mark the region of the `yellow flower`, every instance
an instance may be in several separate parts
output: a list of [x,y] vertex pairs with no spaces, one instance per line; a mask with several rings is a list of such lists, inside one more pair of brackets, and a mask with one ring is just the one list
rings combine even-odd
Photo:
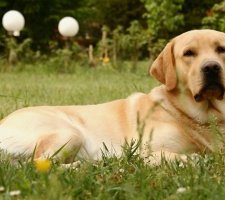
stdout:
[[108,58],[107,56],[103,58],[102,61],[104,63],[108,63],[110,61],[109,56]]
[[34,163],[35,161],[35,166],[37,170],[37,171],[42,172],[47,172],[51,169],[52,163],[50,160],[44,159],[42,160],[35,160]]

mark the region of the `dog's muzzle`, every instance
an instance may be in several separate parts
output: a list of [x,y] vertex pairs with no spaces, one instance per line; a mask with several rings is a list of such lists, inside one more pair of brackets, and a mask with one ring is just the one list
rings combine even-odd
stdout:
[[223,99],[225,90],[224,85],[222,79],[222,70],[223,70],[221,66],[218,62],[214,61],[208,61],[204,63],[201,69],[201,74],[203,78],[203,84],[199,92],[194,97],[197,102],[200,102],[204,100],[209,100],[214,99],[221,100]]

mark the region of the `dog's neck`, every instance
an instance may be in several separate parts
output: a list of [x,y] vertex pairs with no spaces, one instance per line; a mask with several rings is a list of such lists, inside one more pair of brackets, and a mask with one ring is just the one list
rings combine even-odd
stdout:
[[201,102],[196,102],[194,98],[189,90],[184,90],[180,91],[180,89],[175,89],[172,91],[167,91],[165,87],[163,87],[163,89],[167,97],[167,101],[169,101],[174,107],[178,109],[185,114],[199,123],[204,124],[209,122],[213,118],[217,120],[218,122],[222,122],[225,121],[225,111],[224,102],[225,100],[218,100],[214,99],[210,100],[205,100]]

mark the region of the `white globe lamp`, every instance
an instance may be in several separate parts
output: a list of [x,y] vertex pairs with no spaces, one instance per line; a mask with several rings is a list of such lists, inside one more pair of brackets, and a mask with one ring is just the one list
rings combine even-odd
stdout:
[[78,33],[79,29],[79,25],[77,21],[77,20],[72,17],[65,17],[63,18],[59,21],[58,28],[60,34],[65,37],[72,37],[76,35]]
[[14,10],[9,10],[11,11],[6,12],[3,17],[2,20],[2,24],[5,29],[11,34],[15,36],[19,36],[20,35],[20,31],[24,28],[25,22],[24,16],[18,11]]

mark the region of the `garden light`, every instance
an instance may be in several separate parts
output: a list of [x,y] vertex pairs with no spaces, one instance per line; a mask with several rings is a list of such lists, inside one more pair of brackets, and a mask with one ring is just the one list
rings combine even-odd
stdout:
[[78,24],[77,20],[76,20],[72,17],[65,17],[61,19],[58,25],[58,29],[60,34],[65,37],[71,37],[75,36],[78,32],[79,28],[79,24]]
[[5,29],[11,34],[15,36],[19,36],[20,35],[20,31],[24,28],[25,22],[24,16],[19,12],[15,10],[11,10],[7,12],[6,12],[3,17],[2,20],[2,24]]

